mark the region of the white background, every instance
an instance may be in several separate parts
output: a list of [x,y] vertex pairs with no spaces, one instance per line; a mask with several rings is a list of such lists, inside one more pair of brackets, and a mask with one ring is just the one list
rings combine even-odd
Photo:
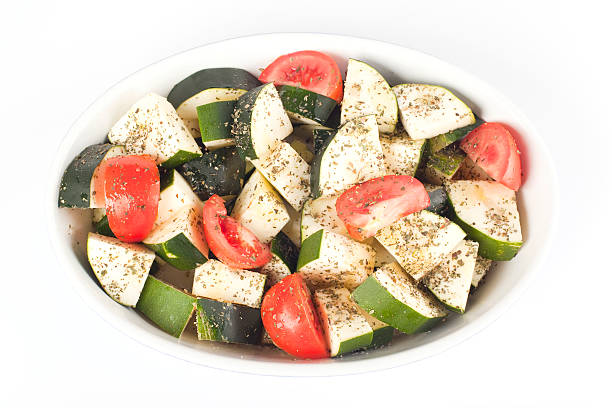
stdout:
[[[612,162],[612,79],[610,12],[602,8],[603,2],[524,2],[416,1],[404,2],[262,1],[130,2],[2,2],[0,14],[0,92],[0,140],[2,144],[2,257],[0,300],[0,406],[166,406],[174,404],[239,406],[290,405],[326,406],[329,401],[352,406],[522,406],[610,406],[611,324],[609,309],[612,267],[610,260],[610,166]],[[481,77],[511,98],[535,123],[554,156],[562,186],[562,216],[558,236],[547,264],[517,304],[485,331],[443,354],[404,367],[365,375],[318,379],[259,377],[210,369],[186,363],[141,346],[107,325],[88,309],[68,285],[48,245],[40,201],[53,153],[72,122],[97,96],[124,76],[164,57],[208,42],[256,33],[285,31],[340,33],[389,41],[433,54]]]

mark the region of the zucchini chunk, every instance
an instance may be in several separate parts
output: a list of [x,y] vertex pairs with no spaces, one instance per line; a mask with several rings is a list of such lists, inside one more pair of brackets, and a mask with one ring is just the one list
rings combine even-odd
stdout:
[[199,128],[199,132],[203,145],[209,150],[215,150],[222,147],[230,146],[235,144],[235,139],[231,133],[231,129],[233,122],[233,114],[235,107],[236,101],[232,100],[226,101],[211,102],[197,107],[197,112]]
[[423,210],[409,215],[397,221],[393,224],[378,231],[375,237],[395,258],[406,272],[410,274],[417,281],[430,271],[448,255],[467,234],[460,227],[447,219],[431,212]]
[[267,277],[266,281],[267,286],[271,287],[287,276],[295,272],[297,268],[297,262],[299,254],[299,250],[295,244],[291,241],[287,235],[281,232],[271,241],[270,248],[272,255],[272,260],[261,268],[260,273],[265,274]]
[[241,191],[245,173],[245,163],[240,157],[235,147],[231,146],[204,153],[200,158],[191,161],[182,165],[178,168],[179,173],[184,177],[198,197],[205,200],[216,194],[222,197],[230,195],[238,195]]
[[125,150],[123,146],[117,146],[106,143],[88,146],[75,157],[65,170],[60,184],[58,202],[58,207],[75,208],[105,208],[105,202],[104,191],[100,192],[96,191],[96,181],[100,176],[97,170],[100,164],[105,160],[125,154]]
[[111,143],[125,146],[127,153],[132,154],[147,154],[153,157],[157,163],[167,168],[172,168],[201,156],[202,152],[191,134],[170,103],[163,97],[154,93],[149,93],[138,101],[115,123],[109,132],[108,138]]
[[195,307],[196,298],[181,290],[150,275],[146,281],[136,308],[138,310],[164,331],[174,337],[179,338],[185,329],[193,314]]
[[459,180],[473,180],[490,181],[494,181],[483,169],[466,156],[461,165],[454,175],[452,179]]
[[204,234],[201,207],[191,206],[187,205],[177,212],[171,217],[152,230],[150,234],[142,242],[153,250],[165,261],[176,268],[182,270],[191,270],[207,261],[209,250]]
[[376,120],[378,127],[380,133],[392,133],[395,129],[398,119],[398,105],[396,97],[392,89],[387,82],[378,71],[371,66],[361,61],[349,58],[345,81],[344,98],[341,105],[341,123],[343,124],[350,120],[367,115],[376,115]]
[[88,259],[95,276],[106,293],[115,301],[123,305],[132,307],[136,305],[155,257],[155,253],[139,244],[125,243],[115,238],[89,232],[87,242],[87,253]]
[[420,289],[416,281],[401,268],[398,263],[391,263],[378,269],[352,293],[353,300],[362,308],[377,319],[407,334],[428,330],[441,320],[447,314],[444,307],[429,293]]
[[260,309],[233,303],[204,298],[198,298],[196,305],[196,320],[198,339],[202,340],[217,341],[230,343],[253,344],[259,344],[262,334],[262,325]]
[[480,283],[488,271],[491,269],[493,262],[492,260],[477,256],[476,261],[474,273],[473,273],[471,285],[476,288]]
[[458,170],[466,156],[465,153],[454,145],[452,145],[428,156],[424,173],[426,181],[432,184],[441,185],[445,183],[446,181],[451,180]]
[[372,247],[335,233],[321,229],[303,241],[297,264],[297,270],[301,273],[308,284],[313,287],[318,287],[338,285],[343,285],[350,289],[354,288],[361,284],[374,269],[375,253]]
[[464,313],[465,311],[471,284],[475,268],[478,248],[478,243],[467,240],[462,240],[445,259],[424,277],[423,281],[425,285],[447,308],[458,313]]
[[262,84],[253,75],[243,69],[233,68],[208,68],[196,72],[190,75],[175,85],[170,92],[167,99],[174,107],[181,118],[186,119],[198,119],[196,107],[213,102],[235,100],[245,93],[249,90]]
[[283,85],[279,87],[278,92],[284,108],[288,116],[293,123],[315,125],[321,125],[325,124],[333,110],[337,105],[336,101],[326,96],[305,89],[287,85]]
[[371,237],[362,242],[370,245],[374,249],[376,254],[375,259],[375,267],[380,267],[384,265],[384,264],[396,262],[395,257],[377,240],[373,237]]
[[356,306],[358,310],[366,320],[372,330],[372,334],[373,334],[371,343],[368,346],[368,348],[375,348],[383,346],[389,343],[392,339],[394,332],[394,328],[391,326],[377,319],[368,313],[363,309],[355,303],[353,302]]
[[468,238],[479,243],[478,256],[497,261],[506,261],[512,259],[517,253],[522,244],[522,236],[515,192],[499,183],[488,181],[458,181],[451,181],[446,184],[447,192],[452,212],[452,218],[467,232]]
[[337,132],[337,129],[335,129],[324,127],[321,127],[312,129],[313,139],[313,151],[315,155],[319,153],[325,145],[327,141],[334,137]]
[[312,194],[314,198],[338,194],[358,183],[384,176],[385,170],[383,155],[378,133],[375,116],[369,115],[349,121],[340,128],[333,137],[327,140],[313,160],[312,169],[310,179]]
[[190,132],[194,139],[196,139],[196,144],[200,138],[200,142],[201,140],[201,136],[199,122],[197,118],[193,119],[184,119],[183,117],[183,122],[188,131]]
[[259,171],[255,170],[245,185],[237,199],[230,216],[247,228],[263,243],[267,244],[274,238],[289,221],[290,217],[282,199],[274,189],[262,175]]
[[193,283],[192,293],[199,297],[205,297],[217,300],[239,304],[259,309],[263,294],[266,276],[260,273],[245,270],[230,268],[218,260],[210,259],[205,263],[196,268]]
[[411,140],[403,130],[402,132],[391,135],[381,135],[380,138],[386,175],[409,175],[414,176],[422,158],[425,144],[425,140]]
[[316,199],[311,199],[307,200],[302,209],[301,224],[301,240],[302,242],[311,235],[321,229],[323,229],[349,237],[350,236],[344,224],[337,214],[335,204],[338,196],[330,196],[326,197],[320,197]]
[[365,318],[360,312],[355,304],[350,297],[350,293],[345,287],[331,287],[329,288],[319,289],[314,292],[313,299],[318,312],[330,351],[331,357],[334,357],[368,347],[372,343],[373,331]]
[[445,188],[440,185],[424,184],[425,189],[428,193],[430,200],[430,204],[425,210],[432,212],[444,217],[448,217],[449,213],[448,204],[448,200]]
[[420,84],[401,84],[393,87],[398,102],[401,121],[409,136],[413,139],[428,139],[475,123],[475,117],[468,106],[448,90],[439,86]]
[[279,142],[276,146],[265,159],[257,159],[251,160],[254,166],[295,210],[300,210],[310,194],[310,187],[309,180],[311,168],[289,144],[285,142]]
[[190,185],[180,174],[176,169],[171,169],[160,174],[160,197],[158,205],[158,213],[154,228],[176,215],[176,213],[186,206],[194,207],[200,214],[202,210],[203,204],[199,197],[195,194]]
[[435,153],[452,144],[458,141],[463,139],[469,133],[477,127],[485,122],[475,116],[475,123],[438,135],[428,140],[428,148],[431,153]]
[[301,211],[296,211],[291,205],[286,205],[287,212],[289,213],[290,219],[288,223],[283,227],[282,232],[286,234],[293,243],[299,248],[301,245]]
[[277,91],[273,83],[269,83],[258,87],[251,90],[239,98],[236,104],[232,130],[240,156],[243,160],[247,158],[251,159],[266,158],[281,140],[285,138],[292,132],[293,128],[283,106]]

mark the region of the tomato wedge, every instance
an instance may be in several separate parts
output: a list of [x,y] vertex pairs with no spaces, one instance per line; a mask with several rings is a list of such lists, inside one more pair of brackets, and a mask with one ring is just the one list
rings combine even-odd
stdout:
[[295,357],[313,359],[329,357],[329,351],[322,327],[314,307],[310,292],[301,275],[294,273],[284,278],[266,292],[261,307],[262,322],[267,332],[276,346]]
[[520,154],[514,138],[508,130],[500,123],[489,122],[481,125],[472,131],[461,141],[460,146],[466,153],[470,159],[484,170],[490,177],[504,185],[516,191],[521,187],[521,165]]
[[307,50],[308,51],[300,51],[280,56],[264,69],[259,78],[260,81],[265,83],[273,82],[277,85],[289,85],[298,87],[327,96],[335,100],[339,103],[342,101],[343,93],[343,83],[341,73],[339,68],[335,61],[329,56],[320,52]]
[[372,236],[379,230],[391,224],[405,216],[428,207],[430,203],[429,195],[420,181],[413,177],[405,175],[389,175],[383,177],[372,179],[346,190],[336,201],[336,211],[338,216],[344,223],[351,237],[360,241]]
[[143,240],[152,230],[157,215],[160,192],[160,178],[158,169],[155,162],[149,155],[129,155],[111,158],[105,162],[103,169],[104,189],[106,214],[108,219],[110,229],[119,240],[126,242],[138,242]]
[[227,211],[224,205],[224,200],[217,195],[213,195],[204,204],[203,214],[204,230],[205,235],[209,248],[218,259],[230,267],[244,269],[258,268],[269,262],[272,256],[269,248],[260,242],[254,234],[235,220],[227,215]]

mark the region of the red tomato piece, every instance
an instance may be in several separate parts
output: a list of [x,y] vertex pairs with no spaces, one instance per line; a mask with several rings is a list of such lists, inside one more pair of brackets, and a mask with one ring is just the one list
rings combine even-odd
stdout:
[[260,81],[265,83],[273,82],[277,85],[289,85],[302,88],[313,92],[327,96],[335,100],[339,103],[342,101],[343,93],[343,82],[340,70],[335,61],[329,56],[320,52],[307,50],[308,51],[300,51],[280,56],[264,69],[259,78]]
[[469,158],[486,172],[493,179],[516,191],[521,187],[521,168],[520,153],[517,147],[516,142],[510,132],[500,123],[489,122],[481,125],[472,131],[461,141],[460,145],[461,149],[465,151]]
[[110,228],[117,238],[125,242],[138,242],[143,240],[152,230],[157,215],[160,192],[160,178],[158,169],[155,162],[151,157],[144,155],[130,155],[112,158],[105,162],[103,170],[105,203],[106,213]]
[[310,292],[301,275],[294,273],[284,278],[266,292],[262,301],[261,310],[263,324],[275,345],[294,357],[313,359],[329,357],[329,352],[324,333],[313,303]]
[[224,205],[224,200],[217,195],[213,195],[204,204],[203,214],[204,230],[205,235],[209,248],[217,258],[228,266],[233,268],[248,269],[257,268],[262,266],[269,262],[272,256],[269,248],[260,242],[254,234],[235,220],[227,215],[227,211]]
[[376,178],[354,186],[343,193],[336,201],[336,211],[338,216],[344,223],[351,237],[360,241],[372,236],[379,230],[392,224],[400,218],[428,207],[430,203],[429,195],[420,181],[413,177],[405,175],[390,175]]

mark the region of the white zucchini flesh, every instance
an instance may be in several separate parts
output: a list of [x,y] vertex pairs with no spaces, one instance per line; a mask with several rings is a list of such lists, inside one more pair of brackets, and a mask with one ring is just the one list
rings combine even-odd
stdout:
[[[194,95],[180,104],[180,105],[176,110],[179,116],[185,121],[195,119],[195,123],[198,124],[197,107],[203,105],[214,102],[227,101],[235,100],[247,92],[246,90],[231,88],[208,88]],[[198,131],[199,134],[199,125],[197,125]]]
[[363,242],[369,245],[374,249],[376,254],[375,259],[375,267],[380,267],[386,264],[396,262],[395,257],[377,240],[373,237],[370,237]]
[[175,214],[186,206],[194,207],[200,213],[202,212],[203,204],[199,197],[196,195],[189,184],[176,169],[172,169],[173,175],[173,183],[160,192],[160,197],[158,205],[158,214],[153,228],[155,228],[175,215]]
[[444,304],[453,310],[462,313],[465,311],[472,280],[475,268],[478,249],[478,243],[473,241],[466,240],[462,240],[443,261],[425,276],[424,283],[431,292]]
[[211,259],[206,262],[195,269],[192,293],[197,296],[209,298],[214,300],[239,304],[259,309],[263,294],[266,276],[260,273],[251,271],[231,268],[219,261]]
[[290,217],[290,218],[286,225],[282,229],[282,230],[298,248],[301,246],[301,211],[297,211],[290,205],[285,205],[285,207]]
[[461,164],[459,168],[455,173],[452,179],[459,180],[475,180],[490,181],[494,181],[491,177],[487,175],[485,171],[468,157],[465,157]]
[[186,119],[182,117],[184,123],[186,128],[191,134],[194,139],[201,138],[201,136],[199,124],[197,117],[192,119]]
[[375,116],[369,115],[349,121],[339,129],[323,153],[318,172],[320,196],[326,196],[335,195],[343,192],[354,185],[378,177],[385,176],[385,171],[382,148],[380,142]]
[[154,252],[140,245],[122,242],[115,238],[105,236],[89,232],[87,243],[87,254],[89,262],[96,277],[107,294],[117,302],[124,305],[134,307],[137,303],[155,257]]
[[418,280],[430,271],[446,257],[467,234],[460,227],[447,219],[431,212],[423,210],[409,215],[397,221],[393,224],[378,231],[375,237],[395,258],[399,263],[414,279]]
[[292,272],[287,265],[280,257],[275,254],[272,254],[272,259],[258,271],[267,276],[267,285],[272,286],[274,285],[284,278],[290,275]]
[[314,240],[312,235],[310,242],[303,241],[301,251],[315,251],[308,247],[310,243],[318,249],[318,256],[302,266],[299,262],[302,258],[302,252],[298,261],[298,270],[311,287],[320,287],[340,284],[350,289],[354,288],[363,282],[374,269],[375,252],[369,245],[358,242],[339,234],[328,231],[322,230],[322,237],[320,241]]
[[358,309],[357,305],[351,300],[349,291],[343,287],[333,287],[331,288],[319,289],[315,291],[313,297],[330,350],[330,355],[333,357],[341,353],[353,351],[355,349],[347,349],[343,350],[343,343],[363,336],[370,339],[367,345],[369,345],[373,331],[368,322]]
[[310,194],[310,167],[306,161],[286,142],[280,142],[266,158],[252,160],[253,164],[268,181],[295,210],[300,210]]
[[392,263],[384,266],[376,270],[373,276],[393,297],[421,315],[430,318],[436,318],[445,316],[447,314],[444,308],[433,296],[419,288],[418,283],[411,278],[400,266],[398,263]]
[[398,102],[401,121],[409,136],[413,139],[427,139],[475,123],[475,117],[468,106],[448,90],[439,86],[420,84],[402,84],[393,87]]
[[475,287],[479,287],[478,286],[488,271],[491,269],[493,261],[479,256],[477,256],[474,273],[473,273],[471,285]]
[[290,217],[281,197],[261,174],[258,170],[255,170],[246,183],[236,200],[231,216],[248,229],[262,242],[266,244],[270,242],[289,221]]
[[515,192],[502,184],[490,181],[480,181],[458,180],[448,182],[446,186],[448,194],[457,215],[463,222],[470,225],[479,231],[496,240],[506,242],[522,242],[522,234]]
[[344,93],[341,109],[341,124],[345,123],[349,120],[368,115],[375,114],[380,133],[390,133],[394,131],[398,120],[398,106],[396,97],[392,89],[382,75],[371,66],[363,62],[353,59],[349,59],[347,69]]
[[202,208],[199,206],[185,205],[162,223],[155,227],[147,237],[143,241],[144,244],[162,244],[182,233],[197,250],[207,258],[209,250],[204,233]]
[[409,138],[404,131],[398,135],[389,136],[385,135],[380,135],[380,141],[382,149],[385,167],[385,171],[387,175],[409,175],[414,176],[420,161],[425,140],[414,140]]
[[195,140],[170,103],[163,97],[152,92],[139,100],[114,124],[108,135],[109,141],[114,144],[124,145],[128,154],[149,154],[155,159],[157,164],[162,164],[180,151],[188,152],[201,155],[201,151]]
[[314,199],[309,199],[304,205],[302,210],[301,227],[301,241],[303,241],[311,235],[321,229],[323,229],[349,237],[349,234],[344,224],[338,216],[336,210],[335,204],[338,196],[327,196]]

